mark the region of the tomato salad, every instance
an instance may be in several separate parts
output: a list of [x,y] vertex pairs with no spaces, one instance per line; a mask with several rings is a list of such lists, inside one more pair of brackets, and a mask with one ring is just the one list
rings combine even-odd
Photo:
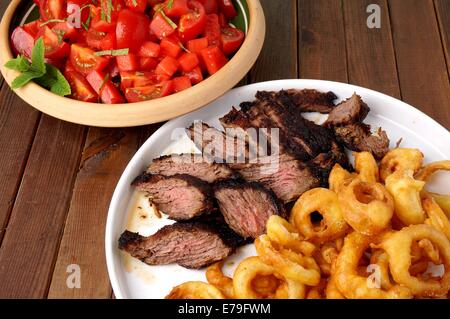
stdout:
[[231,0],[37,0],[33,0],[39,7],[40,19],[18,27],[12,32],[11,41],[14,52],[30,60],[36,40],[42,38],[45,48],[45,62],[58,68],[64,75],[71,88],[71,97],[85,102],[102,102],[108,104],[145,101],[169,95],[186,89],[200,82],[206,77],[215,73],[223,67],[244,41],[244,32],[234,27],[230,22],[238,14]]

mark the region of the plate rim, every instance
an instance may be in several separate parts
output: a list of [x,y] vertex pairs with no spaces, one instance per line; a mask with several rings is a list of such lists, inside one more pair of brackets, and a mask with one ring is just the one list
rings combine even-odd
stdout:
[[[135,153],[123,171],[121,176],[116,185],[108,210],[105,232],[105,252],[109,279],[116,298],[121,299],[127,298],[123,288],[120,285],[114,263],[114,249],[111,248],[114,222],[114,211],[120,200],[120,196],[121,188],[124,187],[125,180],[129,174],[128,172],[134,167],[150,145],[157,141],[165,132],[171,126],[177,125],[177,122],[183,122],[185,118],[193,114],[189,113],[173,119],[165,123],[148,138]],[[442,139],[447,139],[450,145],[450,131],[431,117],[415,107],[401,100],[378,91],[355,85],[342,82],[312,79],[281,79],[277,80],[259,82],[235,88],[227,92],[220,98],[224,98],[228,95],[232,95],[238,92],[262,86],[276,86],[279,84],[288,88],[294,81],[296,86],[302,86],[312,88],[322,85],[329,85],[332,92],[332,86],[343,86],[353,90],[359,94],[370,94],[379,99],[386,99],[400,106],[426,122],[433,125],[435,129],[440,131]],[[194,112],[200,114],[216,101],[212,101],[204,107]]]

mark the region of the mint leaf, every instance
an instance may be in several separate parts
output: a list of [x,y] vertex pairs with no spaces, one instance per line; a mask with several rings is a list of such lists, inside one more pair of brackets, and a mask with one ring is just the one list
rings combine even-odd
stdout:
[[47,75],[55,79],[55,82],[53,83],[50,82],[50,91],[58,95],[63,96],[70,95],[71,93],[71,89],[69,83],[59,69],[49,64],[46,64],[47,70]]
[[45,54],[45,46],[42,38],[37,39],[36,41],[32,51],[32,58],[31,56],[32,62],[32,67],[35,72],[40,72],[42,76],[46,71],[44,56]]
[[27,59],[24,56],[20,55],[18,57],[9,61],[5,64],[5,67],[15,70],[19,72],[25,72],[30,70],[31,66]]
[[34,79],[42,76],[42,73],[33,71],[28,71],[21,74],[14,79],[11,85],[12,90],[13,89],[17,89],[24,86],[32,80]]

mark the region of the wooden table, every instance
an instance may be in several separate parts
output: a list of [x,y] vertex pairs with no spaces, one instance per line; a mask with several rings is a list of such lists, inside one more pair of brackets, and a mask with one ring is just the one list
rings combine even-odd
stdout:
[[[125,129],[107,129],[81,126],[61,121],[40,113],[19,99],[1,79],[0,110],[0,297],[53,298],[109,298],[113,296],[106,269],[104,249],[104,232],[108,206],[117,181],[128,162],[142,143],[158,128],[161,124]],[[323,79],[350,83],[370,88],[401,99],[417,107],[450,129],[450,0],[262,0],[265,11],[268,30],[264,48],[256,64],[242,83],[291,78]],[[379,4],[381,11],[381,28],[368,29],[366,21],[369,15],[366,11],[368,4]],[[70,289],[66,284],[69,264],[78,264],[81,270],[81,288]],[[0,12],[5,10],[8,1],[1,1]]]

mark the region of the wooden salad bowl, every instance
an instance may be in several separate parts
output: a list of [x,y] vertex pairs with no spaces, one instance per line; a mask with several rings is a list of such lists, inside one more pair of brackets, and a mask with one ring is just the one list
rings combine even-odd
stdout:
[[[86,125],[102,127],[126,127],[143,125],[160,122],[174,118],[201,108],[222,95],[236,85],[247,73],[256,61],[263,45],[265,34],[265,22],[263,10],[259,0],[234,0],[245,32],[247,37],[241,47],[227,64],[216,73],[198,84],[184,91],[161,98],[142,102],[110,105],[105,104],[84,102],[57,95],[33,82],[30,83],[19,89],[14,90],[16,94],[33,107],[44,113],[65,121]],[[10,35],[14,28],[26,21],[33,5],[31,0],[12,0],[3,17],[0,24],[0,69],[4,78],[9,85],[18,76],[18,72],[4,67],[5,63],[14,58],[10,43]],[[28,12],[25,16],[15,12]]]

